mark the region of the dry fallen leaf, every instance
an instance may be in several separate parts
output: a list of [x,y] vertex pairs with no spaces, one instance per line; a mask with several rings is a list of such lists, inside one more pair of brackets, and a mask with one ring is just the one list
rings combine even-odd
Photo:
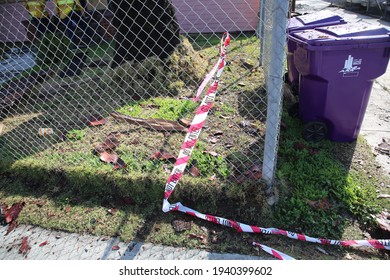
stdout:
[[331,207],[329,202],[327,198],[323,198],[323,199],[317,201],[307,200],[307,202],[312,208],[325,210],[329,210]]
[[384,231],[390,233],[390,213],[383,211],[383,212],[375,216],[377,222],[378,222],[379,227]]
[[95,146],[95,151],[99,153],[101,153],[105,151],[111,151],[113,150],[120,145],[120,142],[117,137],[113,135],[108,135],[104,141]]
[[241,184],[242,183],[248,180],[251,180],[256,181],[261,179],[262,177],[262,167],[261,165],[253,164],[249,169],[242,174],[240,175],[236,178],[237,183]]
[[9,226],[5,235],[8,235],[16,226],[16,222],[14,221],[12,221],[9,225]]
[[18,203],[14,203],[8,210],[5,205],[4,207],[3,205],[3,210],[6,222],[6,223],[10,223],[15,220],[16,220],[23,208],[25,204],[24,202],[20,202]]
[[46,241],[42,242],[39,246],[40,247],[42,247],[48,244],[48,241]]
[[22,240],[21,246],[19,250],[19,254],[27,254],[30,249],[30,246],[28,244],[28,237],[23,237]]
[[216,144],[218,141],[219,140],[215,137],[211,137],[209,140],[210,143],[212,144]]
[[115,164],[118,160],[119,157],[118,156],[115,152],[107,153],[109,152],[102,152],[99,157],[100,159],[101,160],[107,163],[111,163]]
[[189,172],[193,177],[197,177],[200,176],[200,172],[198,168],[196,166],[192,166],[189,171]]
[[179,118],[179,122],[178,120],[179,124],[180,124],[186,127],[189,127],[191,124],[191,120],[186,119],[182,118],[180,120]]
[[175,161],[176,159],[177,158],[173,155],[169,153],[164,150],[161,149],[157,151],[151,156],[150,155],[150,159],[155,160],[164,160]]
[[319,153],[318,152],[317,150],[306,145],[300,142],[295,142],[293,145],[296,151],[297,150],[307,150],[311,156],[313,156]]
[[96,126],[100,126],[105,124],[107,123],[106,119],[101,116],[97,115],[92,115],[87,118],[86,123],[88,126],[92,126],[92,127]]

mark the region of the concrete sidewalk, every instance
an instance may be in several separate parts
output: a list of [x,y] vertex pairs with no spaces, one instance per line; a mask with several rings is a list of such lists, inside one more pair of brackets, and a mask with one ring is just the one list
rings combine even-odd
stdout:
[[[221,254],[209,252],[202,250],[191,250],[184,248],[179,248],[135,242],[131,242],[127,244],[114,237],[101,237],[89,235],[82,235],[52,230],[46,230],[35,226],[21,225],[5,236],[8,227],[0,227],[0,260],[108,260],[272,260],[272,257],[266,258],[235,254]],[[23,238],[27,238],[25,250],[22,249]]]

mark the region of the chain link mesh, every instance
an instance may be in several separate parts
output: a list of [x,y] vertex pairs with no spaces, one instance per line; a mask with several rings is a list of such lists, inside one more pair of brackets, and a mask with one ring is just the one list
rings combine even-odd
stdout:
[[80,4],[80,11],[75,8],[64,18],[59,17],[60,2],[46,2],[47,15],[40,19],[34,19],[21,1],[0,0],[0,107],[1,111],[0,128],[0,167],[22,175],[22,170],[34,170],[31,180],[45,184],[52,183],[50,176],[54,174],[80,189],[87,184],[98,184],[93,172],[102,177],[123,177],[127,185],[149,176],[164,182],[173,166],[171,159],[176,157],[184,136],[183,132],[193,117],[198,104],[192,101],[198,87],[219,56],[218,50],[222,33],[228,31],[233,39],[227,53],[229,63],[222,77],[219,91],[191,161],[187,176],[204,185],[213,182],[226,187],[248,183],[260,186],[272,184],[275,171],[281,107],[284,64],[284,48],[288,1],[252,0],[150,0],[142,1],[108,0],[91,0]]

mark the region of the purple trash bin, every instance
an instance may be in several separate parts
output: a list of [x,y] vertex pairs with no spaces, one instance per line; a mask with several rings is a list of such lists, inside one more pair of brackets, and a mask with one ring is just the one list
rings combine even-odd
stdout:
[[294,62],[301,76],[300,83],[299,115],[306,124],[304,130],[304,139],[316,141],[327,136],[330,140],[338,142],[350,142],[357,139],[365,113],[374,80],[386,72],[390,55],[390,31],[384,27],[356,23],[318,28],[290,34],[289,38],[297,43],[297,48],[294,52]]
[[[287,32],[289,35],[293,32],[300,31],[308,29],[313,29],[317,27],[328,26],[342,24],[346,23],[342,17],[332,12],[328,11],[320,11],[313,13],[304,15],[291,18],[288,23]],[[296,48],[296,44],[293,40],[288,40],[287,43],[288,50],[287,55],[287,68],[288,66],[287,80],[293,87],[298,86],[299,82],[299,73],[295,67],[293,57],[293,53]]]

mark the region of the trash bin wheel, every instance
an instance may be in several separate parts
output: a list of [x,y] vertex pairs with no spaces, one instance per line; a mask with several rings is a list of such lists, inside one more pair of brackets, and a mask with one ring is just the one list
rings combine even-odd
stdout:
[[310,122],[306,124],[305,123],[303,130],[303,138],[307,141],[313,142],[317,142],[321,141],[327,137],[328,130],[326,124],[322,122]]

